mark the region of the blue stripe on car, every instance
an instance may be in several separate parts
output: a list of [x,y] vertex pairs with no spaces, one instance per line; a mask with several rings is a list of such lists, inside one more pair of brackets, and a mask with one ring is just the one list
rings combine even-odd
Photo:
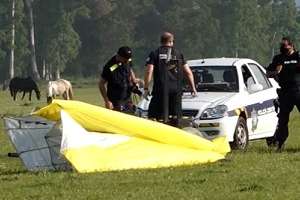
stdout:
[[[255,109],[258,113],[258,115],[263,115],[262,112],[258,112],[260,111],[268,108],[272,108],[274,105],[273,103],[274,99],[270,99],[261,103],[257,103],[248,105],[242,108],[238,108],[233,110],[228,111],[228,116],[237,116],[239,115],[241,111],[246,111],[246,115],[250,114],[253,109]],[[265,114],[267,114],[266,112]]]

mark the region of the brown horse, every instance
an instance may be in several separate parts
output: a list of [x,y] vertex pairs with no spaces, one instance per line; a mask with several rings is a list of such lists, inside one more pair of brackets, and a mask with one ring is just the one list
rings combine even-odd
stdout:
[[54,100],[56,96],[60,96],[60,95],[66,100],[74,99],[73,98],[73,92],[71,83],[68,81],[63,79],[59,79],[55,81],[50,81],[48,82],[47,95],[47,102],[50,103],[51,103],[53,98]]
[[31,101],[32,90],[33,91],[35,91],[37,99],[39,100],[40,98],[40,92],[37,85],[34,80],[30,77],[25,78],[15,77],[11,79],[9,83],[9,88],[11,95],[13,98],[13,100],[17,100],[16,99],[17,92],[23,92],[22,99],[23,100],[25,96],[25,93],[29,93],[29,100]]

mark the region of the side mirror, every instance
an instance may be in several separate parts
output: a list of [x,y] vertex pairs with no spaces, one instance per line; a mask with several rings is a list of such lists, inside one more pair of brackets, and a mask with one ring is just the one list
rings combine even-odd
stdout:
[[249,92],[252,93],[253,93],[263,90],[263,86],[261,84],[257,83],[253,84],[251,84],[248,89]]

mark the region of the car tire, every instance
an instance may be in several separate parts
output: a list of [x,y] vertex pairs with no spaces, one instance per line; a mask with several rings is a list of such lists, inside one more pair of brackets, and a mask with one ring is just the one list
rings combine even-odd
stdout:
[[230,143],[230,145],[232,149],[242,150],[246,150],[248,145],[249,139],[248,130],[247,126],[246,121],[243,117],[239,117],[238,119],[233,138],[234,139],[233,142]]

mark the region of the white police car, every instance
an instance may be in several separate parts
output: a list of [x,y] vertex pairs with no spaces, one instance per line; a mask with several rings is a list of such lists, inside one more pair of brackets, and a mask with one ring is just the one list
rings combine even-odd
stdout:
[[[198,93],[196,97],[190,96],[188,85],[184,86],[184,92],[182,100],[183,117],[191,119],[191,125],[199,130],[203,134],[209,138],[213,138],[219,135],[226,135],[233,148],[242,149],[246,148],[249,140],[264,138],[273,136],[277,123],[277,118],[273,102],[277,97],[276,89],[279,87],[277,83],[274,79],[268,79],[265,74],[265,69],[255,61],[250,59],[232,58],[212,58],[208,59],[190,60],[188,63],[194,75],[196,88]],[[138,111],[138,115],[143,116],[147,114],[148,105],[145,99],[139,104]]]

